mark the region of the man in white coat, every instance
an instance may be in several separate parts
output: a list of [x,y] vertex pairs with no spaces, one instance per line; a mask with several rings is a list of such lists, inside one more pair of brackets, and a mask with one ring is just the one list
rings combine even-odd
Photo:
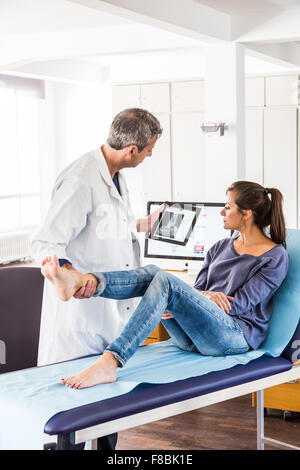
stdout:
[[[53,192],[50,208],[44,222],[35,235],[32,244],[33,257],[40,263],[45,256],[57,254],[61,264],[67,269],[75,268],[83,272],[121,270],[129,270],[140,266],[140,246],[136,235],[137,231],[148,231],[155,219],[156,214],[146,219],[136,220],[132,211],[127,187],[122,169],[137,166],[147,157],[151,155],[155,144],[162,131],[159,121],[148,111],[138,108],[123,110],[113,119],[107,142],[98,149],[84,155],[69,165],[57,178]],[[38,362],[41,365],[102,353],[106,347],[122,330],[137,305],[137,299],[123,300],[100,299],[90,298],[80,302],[74,297],[70,302],[64,303],[57,299],[49,283],[45,283],[44,288]],[[79,292],[76,297],[85,297],[85,292]]]

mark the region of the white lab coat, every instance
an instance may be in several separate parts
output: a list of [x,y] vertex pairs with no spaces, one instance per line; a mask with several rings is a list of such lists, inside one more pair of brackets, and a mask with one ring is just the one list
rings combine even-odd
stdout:
[[[84,273],[96,271],[124,270],[133,269],[140,266],[140,248],[136,233],[136,220],[131,209],[128,191],[122,170],[119,174],[119,182],[122,198],[119,194],[112,180],[105,160],[99,148],[82,156],[66,168],[57,178],[53,192],[51,206],[43,224],[35,235],[32,242],[32,255],[39,263],[45,256],[56,254],[58,258],[65,258],[71,261],[74,267]],[[93,354],[100,354],[112,340],[117,337],[138,304],[139,299],[122,300],[118,301],[99,297],[79,300],[73,298],[66,303],[57,299],[51,284],[45,280],[44,287],[38,361],[39,365],[62,361]]]

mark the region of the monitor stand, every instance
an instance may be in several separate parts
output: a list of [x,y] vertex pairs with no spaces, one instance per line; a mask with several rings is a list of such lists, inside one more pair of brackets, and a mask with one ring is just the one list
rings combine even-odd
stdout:
[[153,264],[157,266],[161,269],[169,271],[187,271],[188,267],[187,261],[185,260],[181,260],[165,258],[160,258],[144,257],[143,259],[143,263],[144,267],[146,265]]
[[155,264],[157,266],[161,269],[168,271],[183,279],[187,282],[191,284],[195,281],[203,263],[203,260],[180,260],[164,258],[155,258],[143,257],[143,265]]
[[188,264],[187,269],[190,274],[194,273],[198,274],[201,269],[201,268],[203,264],[203,260],[198,260],[200,261],[194,260],[188,260],[187,263]]
[[199,272],[200,271],[203,264],[203,260],[196,261],[190,260],[188,262],[187,276],[188,274],[189,281],[191,280],[194,282],[196,279]]

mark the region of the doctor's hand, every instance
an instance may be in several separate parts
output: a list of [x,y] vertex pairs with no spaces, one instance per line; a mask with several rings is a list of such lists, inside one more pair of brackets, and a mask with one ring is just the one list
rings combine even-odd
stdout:
[[79,299],[86,299],[92,297],[96,291],[97,283],[91,280],[89,280],[84,287],[80,288],[78,291],[77,290],[73,296],[74,298]]
[[213,301],[217,306],[227,313],[231,310],[231,308],[230,301],[234,300],[234,297],[228,296],[227,296],[222,292],[207,291],[203,291],[202,294],[206,296],[209,300]]
[[137,224],[137,231],[140,232],[151,232],[152,229],[154,224],[157,220],[158,219],[160,214],[164,209],[165,205],[161,204],[159,207],[145,218],[142,219],[138,219]]

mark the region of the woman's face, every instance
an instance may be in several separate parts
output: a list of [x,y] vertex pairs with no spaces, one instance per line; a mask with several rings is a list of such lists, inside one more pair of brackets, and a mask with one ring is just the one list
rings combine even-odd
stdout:
[[220,213],[223,218],[224,229],[236,230],[239,231],[243,225],[243,214],[239,210],[238,206],[235,204],[234,195],[234,191],[228,191],[226,198],[225,206]]

